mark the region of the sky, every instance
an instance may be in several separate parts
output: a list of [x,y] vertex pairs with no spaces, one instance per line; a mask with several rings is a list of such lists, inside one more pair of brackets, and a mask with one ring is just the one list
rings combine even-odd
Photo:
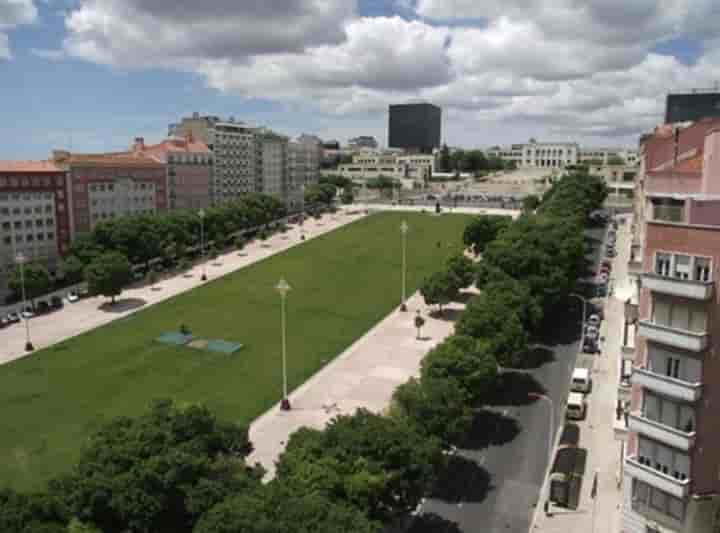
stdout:
[[545,141],[576,141],[587,146],[637,146],[638,136],[662,121],[666,93],[716,86],[720,77],[720,2],[714,0],[347,0],[0,0],[0,159],[48,158],[52,149],[103,151],[127,148],[136,135],[156,142],[167,134],[167,125],[190,113],[215,114],[270,127],[289,136],[305,132],[343,141],[357,135],[374,135],[383,144],[387,143],[387,104],[427,100],[443,108],[443,140],[452,146],[476,147],[525,142],[532,137]]

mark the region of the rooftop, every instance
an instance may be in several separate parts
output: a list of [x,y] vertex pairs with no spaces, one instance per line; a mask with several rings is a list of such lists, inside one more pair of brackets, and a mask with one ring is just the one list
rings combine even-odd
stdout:
[[55,162],[60,164],[83,165],[117,166],[156,167],[162,167],[163,165],[153,158],[142,153],[127,152],[88,154],[72,153],[64,151],[55,151],[53,155]]
[[28,160],[4,161],[0,160],[0,172],[16,172],[53,173],[64,172],[61,168],[57,166],[54,162],[45,160]]

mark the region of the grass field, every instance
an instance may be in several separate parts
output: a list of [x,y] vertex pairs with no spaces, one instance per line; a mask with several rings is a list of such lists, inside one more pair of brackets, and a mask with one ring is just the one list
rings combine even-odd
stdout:
[[[280,399],[281,387],[280,302],[273,286],[284,275],[293,288],[287,299],[289,387],[297,387],[397,306],[400,298],[400,221],[406,219],[410,226],[407,243],[408,257],[408,295],[414,291],[425,276],[438,269],[449,252],[460,249],[462,231],[468,216],[385,213],[373,215],[160,304],[0,368],[0,484],[23,490],[38,488],[50,478],[70,468],[86,438],[103,423],[119,415],[138,415],[153,398],[167,397],[182,402],[203,402],[224,419],[248,423]],[[176,330],[185,322],[196,336],[242,342],[244,349],[232,356],[164,345],[152,341],[163,332]]]

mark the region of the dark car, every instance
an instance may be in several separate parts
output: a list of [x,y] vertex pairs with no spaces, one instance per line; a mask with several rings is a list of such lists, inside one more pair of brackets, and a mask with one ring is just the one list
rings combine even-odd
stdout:
[[595,340],[586,338],[582,349],[583,353],[586,353],[591,354],[599,352],[598,345],[597,341]]
[[56,295],[51,298],[51,307],[55,309],[58,309],[63,307],[63,301],[61,297],[57,295]]
[[45,301],[41,301],[37,303],[36,311],[38,314],[42,314],[46,313],[50,311],[50,305]]
[[604,284],[601,284],[596,286],[596,296],[599,297],[603,297],[607,296],[608,292],[608,286]]

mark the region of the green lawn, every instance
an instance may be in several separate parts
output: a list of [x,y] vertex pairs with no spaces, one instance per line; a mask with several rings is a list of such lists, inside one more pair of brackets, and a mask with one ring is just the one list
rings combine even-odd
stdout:
[[[288,297],[288,359],[290,388],[298,386],[398,305],[400,296],[400,221],[406,219],[411,227],[408,237],[408,295],[414,291],[425,276],[438,269],[449,252],[447,243],[460,250],[462,229],[469,218],[462,215],[376,214],[143,311],[0,368],[0,484],[22,489],[38,488],[51,477],[70,468],[86,438],[103,423],[119,415],[138,415],[153,398],[168,397],[180,402],[203,402],[223,418],[246,424],[279,400],[281,388],[280,302],[273,288],[282,275],[293,287]],[[163,332],[175,330],[185,322],[197,337],[226,339],[243,343],[244,349],[232,356],[161,345],[152,340]]]

